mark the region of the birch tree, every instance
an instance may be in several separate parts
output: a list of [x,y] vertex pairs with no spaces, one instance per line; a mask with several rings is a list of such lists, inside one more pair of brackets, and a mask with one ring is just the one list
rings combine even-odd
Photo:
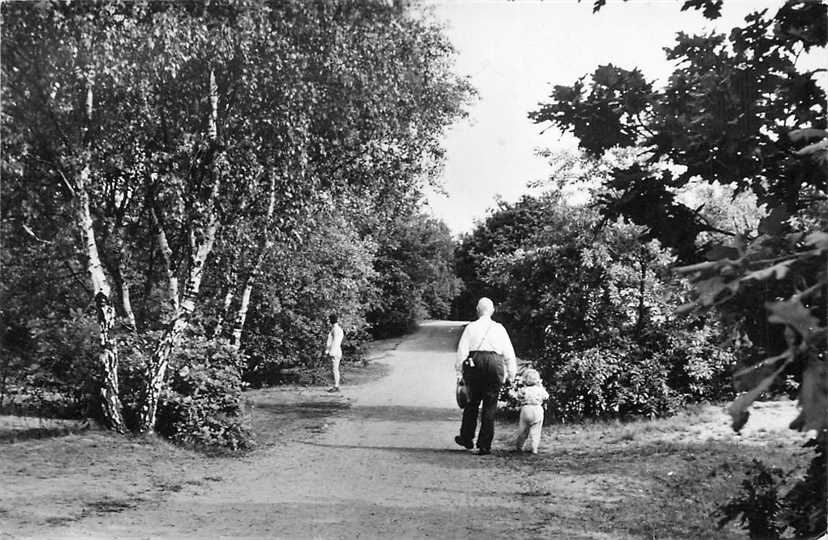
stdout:
[[[171,355],[183,339],[202,339],[199,310],[209,305],[214,314],[212,333],[229,336],[238,347],[264,263],[279,246],[288,247],[315,227],[319,209],[365,201],[364,208],[394,212],[383,200],[412,196],[439,160],[439,133],[459,113],[468,85],[451,75],[444,64],[451,50],[434,28],[380,2],[247,2],[147,3],[4,3],[3,58],[4,134],[4,172],[10,175],[16,199],[37,210],[38,224],[19,219],[36,238],[56,222],[44,209],[44,189],[74,224],[100,327],[103,414],[115,429],[152,430]],[[143,365],[143,390],[134,425],[125,426],[118,401],[118,338],[123,331],[145,338],[158,335]]]

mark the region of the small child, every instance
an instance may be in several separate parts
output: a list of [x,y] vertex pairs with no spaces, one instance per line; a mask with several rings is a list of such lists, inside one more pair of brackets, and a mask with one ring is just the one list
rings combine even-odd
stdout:
[[517,391],[517,398],[521,406],[519,425],[514,441],[517,451],[522,451],[528,438],[531,445],[531,452],[537,455],[544,417],[543,402],[549,398],[549,394],[543,387],[539,373],[533,369],[527,369],[522,376],[524,386]]

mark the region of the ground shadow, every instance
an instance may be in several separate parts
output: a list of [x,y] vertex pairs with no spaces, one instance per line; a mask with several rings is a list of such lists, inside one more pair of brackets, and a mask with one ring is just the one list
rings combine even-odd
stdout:
[[473,451],[464,449],[458,446],[442,448],[424,447],[387,446],[326,443],[314,441],[293,441],[304,445],[327,448],[335,448],[343,451],[354,450],[364,451],[369,450],[392,452],[407,456],[421,462],[445,468],[466,469],[486,469],[499,467],[504,459],[510,457],[515,454],[509,451],[495,450],[490,454],[482,456]]
[[346,417],[356,419],[374,421],[415,422],[442,421],[455,421],[459,422],[461,414],[459,409],[385,405],[383,406],[355,406],[347,410]]

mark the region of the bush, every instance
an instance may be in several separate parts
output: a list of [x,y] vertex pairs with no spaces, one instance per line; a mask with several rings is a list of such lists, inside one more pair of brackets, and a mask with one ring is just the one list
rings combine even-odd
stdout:
[[100,375],[97,364],[98,339],[96,321],[91,317],[78,314],[73,319],[33,319],[24,324],[6,325],[3,352],[5,392],[8,401],[14,402],[15,408],[26,413],[54,417],[66,417],[73,418],[87,416],[98,418],[99,414],[98,383]]
[[767,466],[755,458],[747,472],[747,478],[743,479],[741,492],[720,509],[722,517],[719,523],[720,527],[740,516],[741,525],[748,530],[751,539],[764,540],[775,540],[780,538],[780,534],[784,528],[777,521],[776,517],[781,508],[780,498],[778,492],[783,476],[781,469]]
[[805,446],[814,449],[815,455],[804,474],[795,471],[783,472],[780,468],[769,467],[755,458],[747,471],[739,493],[718,509],[719,527],[737,519],[753,540],[773,540],[785,538],[815,538],[826,532],[826,455],[825,438],[827,433],[823,430],[819,436],[808,441]]
[[735,361],[729,348],[720,346],[723,324],[709,316],[676,317],[675,310],[683,303],[689,286],[669,270],[675,258],[656,242],[641,243],[642,228],[620,222],[603,222],[593,209],[566,206],[557,194],[551,193],[537,198],[528,196],[513,205],[504,204],[458,248],[458,259],[476,261],[477,266],[467,283],[477,294],[488,293],[500,300],[496,317],[507,327],[517,350],[539,369],[551,393],[550,415],[568,421],[587,417],[654,416],[668,415],[685,402],[722,398],[730,388],[728,377]]
[[638,416],[657,417],[673,412],[681,402],[680,396],[667,385],[667,370],[650,351],[633,351],[627,346],[610,344],[581,351],[567,353],[555,362],[541,365],[542,376],[548,383],[551,397],[548,407],[550,415],[561,420],[570,421],[586,418],[600,418],[626,416]]
[[177,442],[201,448],[221,448],[233,451],[250,449],[253,443],[243,406],[241,370],[245,359],[224,341],[194,338],[183,343],[170,362],[167,385],[159,401],[156,429],[160,434]]
[[[3,348],[11,354],[4,356],[4,366],[16,368],[6,378],[7,391],[17,411],[45,416],[74,418],[88,416],[100,420],[100,372],[98,364],[99,347],[97,322],[92,316],[75,313],[72,319],[31,319],[27,325],[4,325]],[[244,358],[224,343],[193,335],[182,344],[172,357],[167,376],[168,380],[159,403],[156,429],[162,435],[180,443],[203,447],[217,447],[239,450],[251,447],[251,437],[243,416],[241,368]],[[145,362],[158,340],[160,331],[137,333],[115,330],[114,334],[119,344],[119,376],[125,423],[131,429],[137,428],[137,414],[142,402]]]

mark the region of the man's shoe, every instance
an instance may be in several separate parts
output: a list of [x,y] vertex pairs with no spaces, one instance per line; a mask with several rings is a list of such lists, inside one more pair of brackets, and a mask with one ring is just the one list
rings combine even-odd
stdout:
[[332,393],[340,392],[340,388],[338,387],[332,387],[328,389],[327,392]]
[[467,449],[472,449],[474,444],[470,441],[463,440],[459,435],[454,437],[455,443]]
[[491,450],[489,449],[479,448],[477,454],[480,455],[487,455],[491,454]]

